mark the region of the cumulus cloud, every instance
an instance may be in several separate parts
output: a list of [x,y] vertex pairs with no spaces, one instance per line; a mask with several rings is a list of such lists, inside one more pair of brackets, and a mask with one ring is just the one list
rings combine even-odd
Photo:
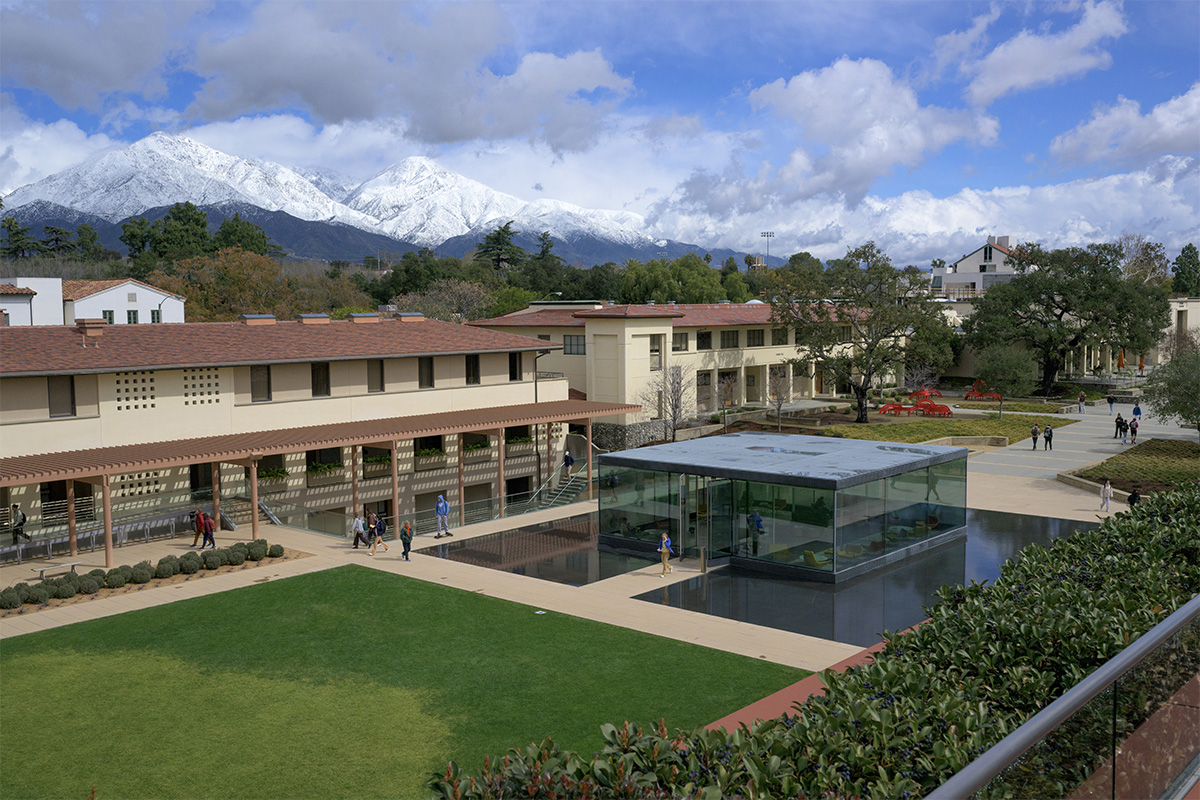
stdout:
[[48,124],[29,120],[12,102],[8,95],[0,95],[0,142],[4,142],[0,154],[0,196],[83,161],[90,157],[120,144],[103,134],[89,135],[67,119]]
[[105,99],[116,93],[136,93],[155,98],[167,90],[160,71],[176,47],[179,28],[185,26],[202,4],[188,0],[168,3],[134,0],[122,2],[63,2],[48,3],[16,3],[0,8],[0,69],[7,82],[40,90],[64,108],[102,109]]
[[1157,105],[1146,115],[1141,114],[1139,102],[1121,96],[1114,105],[1095,109],[1090,120],[1055,138],[1050,146],[1050,154],[1062,161],[1092,163],[1113,162],[1143,165],[1165,154],[1200,154],[1200,81],[1183,94]]
[[1119,37],[1129,31],[1126,20],[1119,3],[1106,2],[1086,2],[1080,22],[1060,33],[1036,33],[1025,30],[995,48],[979,61],[963,67],[974,76],[966,92],[968,99],[977,106],[985,107],[996,99],[1012,92],[1058,83],[1084,74],[1095,69],[1107,69],[1112,62],[1112,55],[1101,47],[1101,42]]
[[754,108],[767,108],[796,123],[810,144],[825,151],[813,159],[807,149],[797,150],[779,174],[788,192],[798,198],[825,193],[843,194],[854,201],[866,194],[873,182],[899,166],[916,167],[927,157],[960,140],[988,146],[997,139],[999,121],[980,112],[922,106],[911,86],[895,77],[888,65],[873,59],[851,60],[843,57],[828,67],[799,74],[787,81],[781,79],[752,91],[749,98]]
[[921,77],[921,82],[931,82],[942,76],[946,70],[952,67],[962,70],[965,64],[969,62],[973,53],[977,52],[985,45],[987,28],[999,19],[1001,12],[1000,6],[992,5],[987,13],[974,17],[971,26],[963,31],[954,31],[937,38],[933,50],[933,66]]

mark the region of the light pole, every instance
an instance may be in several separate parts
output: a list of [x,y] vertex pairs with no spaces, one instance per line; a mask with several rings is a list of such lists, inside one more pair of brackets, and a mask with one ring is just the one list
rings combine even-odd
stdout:
[[163,298],[158,305],[158,316],[160,324],[162,320],[162,308],[164,303],[168,300],[172,299],[182,301],[186,299],[179,295],[172,294]]
[[760,237],[766,239],[766,254],[765,265],[769,270],[769,249],[770,241],[775,235],[773,231],[765,231],[760,233]]

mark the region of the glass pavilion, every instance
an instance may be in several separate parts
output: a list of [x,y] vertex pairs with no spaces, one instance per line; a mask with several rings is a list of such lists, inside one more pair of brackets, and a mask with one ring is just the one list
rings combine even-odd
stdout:
[[677,554],[730,560],[742,566],[781,570],[832,583],[845,580],[965,535],[967,448],[764,433],[737,433],[599,455],[599,535],[654,550],[664,530],[669,533]]

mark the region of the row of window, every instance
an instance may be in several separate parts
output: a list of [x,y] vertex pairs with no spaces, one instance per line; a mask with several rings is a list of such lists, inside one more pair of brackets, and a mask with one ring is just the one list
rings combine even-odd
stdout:
[[[138,310],[134,309],[126,312],[126,320],[127,324],[139,324],[139,314]],[[110,325],[115,324],[115,312],[112,310],[103,310],[101,314],[106,323]],[[156,324],[161,323],[161,309],[151,309],[150,314],[152,324]]]
[[[563,335],[563,355],[586,355],[586,337],[582,335]],[[724,330],[720,332],[719,349],[736,349],[741,347],[741,330]],[[746,331],[746,348],[765,347],[766,334],[765,329],[752,329]],[[687,352],[689,348],[689,335],[686,331],[672,334],[672,352]],[[713,350],[713,331],[698,331],[696,335],[696,350]],[[788,328],[771,328],[771,346],[788,346]],[[654,341],[660,337],[651,336],[651,353],[661,352],[661,344]],[[549,336],[543,335],[538,338],[549,340]],[[657,343],[659,349],[654,349]]]
[[[269,402],[272,398],[271,375],[271,365],[251,365],[251,402]],[[330,362],[315,362],[310,365],[311,371],[311,393],[313,397],[327,397],[331,395]],[[366,361],[367,371],[367,393],[380,393],[386,391],[383,359],[370,359]],[[418,357],[418,386],[422,389],[435,388],[434,357]],[[465,384],[478,386],[481,382],[480,355],[468,353],[465,357]],[[509,353],[509,381],[519,381],[523,379],[523,353]]]

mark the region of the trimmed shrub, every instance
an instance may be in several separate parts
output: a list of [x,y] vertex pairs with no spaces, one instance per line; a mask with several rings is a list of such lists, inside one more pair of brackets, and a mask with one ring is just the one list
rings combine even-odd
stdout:
[[40,585],[38,585],[31,588],[24,602],[25,604],[38,605],[45,604],[48,600],[50,596],[48,590]]
[[55,588],[54,597],[62,599],[67,599],[75,596],[78,593],[75,587],[70,581],[65,581]]
[[114,569],[109,571],[105,579],[105,585],[111,589],[117,589],[125,586],[128,581],[123,573],[118,569]]
[[25,602],[28,595],[31,590],[31,586],[26,582],[20,582],[11,587],[18,595],[21,603]]
[[186,551],[179,559],[181,562],[187,560],[192,560],[199,563],[201,559],[200,553],[196,551]]
[[180,559],[179,562],[180,572],[189,575],[194,574],[198,572],[201,566],[201,562],[198,556],[196,559],[184,558]]
[[255,544],[260,545],[265,548],[269,546],[266,539],[257,539],[250,544]]
[[232,544],[229,548],[231,550],[241,550],[244,554],[248,547],[247,543],[238,541]]
[[232,547],[227,550],[228,556],[227,563],[235,566],[243,564],[246,560],[246,552],[245,548],[240,548]]
[[97,568],[89,571],[86,576],[88,576],[99,579],[102,583],[108,572],[102,568]]
[[[161,568],[164,564],[169,565],[172,575],[179,573],[179,559],[173,555],[168,555],[159,560],[157,567]],[[164,577],[160,575],[159,577]]]
[[79,592],[83,594],[95,594],[101,586],[101,583],[94,577],[89,575],[82,580],[79,587]]
[[272,544],[268,550],[268,557],[273,558],[279,558],[284,556],[284,549],[282,545],[278,544]]
[[215,551],[209,550],[202,554],[201,556],[203,567],[208,570],[217,570],[221,565],[220,558]]
[[155,573],[154,568],[147,562],[143,562],[132,568],[131,578],[131,582],[135,584],[145,584],[155,577]]
[[166,563],[160,562],[156,568],[154,573],[156,578],[163,579],[172,577],[176,574],[175,570],[175,566],[170,563]]
[[120,572],[125,579],[127,583],[130,581],[132,574],[133,568],[129,565],[121,565],[115,568],[116,571]]
[[222,566],[230,564],[230,554],[228,548],[220,548],[213,551],[217,556]]
[[247,559],[256,562],[260,561],[267,556],[267,546],[256,541],[256,542],[249,547],[247,551]]
[[0,609],[14,609],[19,607],[22,603],[19,594],[11,588],[0,591]]

